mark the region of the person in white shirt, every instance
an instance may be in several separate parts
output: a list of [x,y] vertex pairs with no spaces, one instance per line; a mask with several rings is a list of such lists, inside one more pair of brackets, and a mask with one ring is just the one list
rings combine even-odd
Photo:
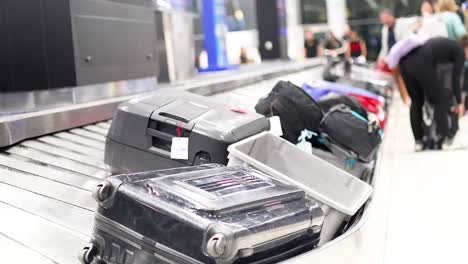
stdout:
[[415,28],[415,32],[430,37],[448,37],[448,33],[447,28],[445,24],[445,20],[441,13],[435,13],[435,8],[430,1],[424,1],[421,6],[421,16],[418,20],[418,22]]
[[412,29],[416,23],[416,18],[402,18],[396,19],[392,11],[388,9],[384,9],[380,11],[379,16],[380,21],[383,25],[381,39],[381,50],[378,58],[379,62],[383,62],[388,54],[391,48],[400,40],[412,33]]

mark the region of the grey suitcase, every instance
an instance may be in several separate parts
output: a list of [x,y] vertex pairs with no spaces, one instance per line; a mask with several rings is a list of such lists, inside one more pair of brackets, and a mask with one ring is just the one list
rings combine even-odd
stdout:
[[95,229],[90,245],[84,248],[80,258],[82,263],[137,264],[166,263],[189,264],[252,263],[275,263],[317,247],[324,218],[323,213],[317,203],[307,198],[304,192],[293,186],[282,183],[256,170],[240,167],[223,167],[211,165],[205,165],[110,177],[95,190],[94,195],[99,204],[95,219]]
[[[255,113],[249,113],[230,108],[221,102],[202,96],[172,89],[161,89],[151,95],[127,102],[119,106],[107,136],[105,154],[105,162],[114,174],[146,171],[210,163],[227,164],[227,147],[231,144],[253,135],[269,129],[269,123],[265,117]],[[188,159],[171,159],[171,151],[172,139],[179,136],[188,138]]]

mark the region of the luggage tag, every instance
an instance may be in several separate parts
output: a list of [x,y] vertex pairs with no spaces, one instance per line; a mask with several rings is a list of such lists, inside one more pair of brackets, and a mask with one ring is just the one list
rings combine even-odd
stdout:
[[176,137],[172,138],[171,153],[171,159],[180,160],[188,160],[188,152],[189,138],[185,137],[181,137],[181,124],[180,121],[177,127],[177,133],[178,137]]
[[303,151],[309,154],[313,154],[312,145],[307,139],[311,140],[313,136],[317,136],[317,134],[313,132],[306,129],[301,132],[301,136],[298,138],[298,142],[299,142],[296,146]]
[[281,121],[279,116],[274,116],[269,119],[270,123],[270,132],[274,135],[278,136],[279,137],[283,136],[283,132],[281,124]]
[[247,114],[248,112],[246,110],[239,108],[231,106],[226,106],[225,109],[229,110],[236,113],[243,114]]

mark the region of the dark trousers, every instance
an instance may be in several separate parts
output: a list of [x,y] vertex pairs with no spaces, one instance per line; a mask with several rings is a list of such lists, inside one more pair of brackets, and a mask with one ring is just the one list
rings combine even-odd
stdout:
[[414,137],[416,141],[423,141],[424,136],[423,115],[423,106],[426,99],[434,108],[434,120],[437,125],[437,136],[440,138],[445,138],[449,136],[449,114],[451,105],[450,100],[449,90],[444,88],[437,75],[436,66],[420,48],[412,52],[400,61],[400,70],[407,89],[412,101],[410,112],[411,125]]
[[465,107],[468,112],[468,67],[465,67],[464,72],[464,84],[465,100]]

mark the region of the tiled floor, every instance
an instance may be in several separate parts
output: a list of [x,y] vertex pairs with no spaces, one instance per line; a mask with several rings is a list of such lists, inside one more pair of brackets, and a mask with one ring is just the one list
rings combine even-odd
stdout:
[[[468,149],[463,149],[451,151],[415,153],[410,129],[408,108],[397,102],[398,106],[394,108],[393,119],[393,124],[398,129],[392,129],[392,134],[387,135],[387,140],[391,140],[391,156],[386,156],[385,159],[392,159],[392,186],[388,220],[385,260],[385,264],[448,263],[452,264],[468,263]],[[468,117],[461,120],[461,131],[455,143],[468,146]]]

